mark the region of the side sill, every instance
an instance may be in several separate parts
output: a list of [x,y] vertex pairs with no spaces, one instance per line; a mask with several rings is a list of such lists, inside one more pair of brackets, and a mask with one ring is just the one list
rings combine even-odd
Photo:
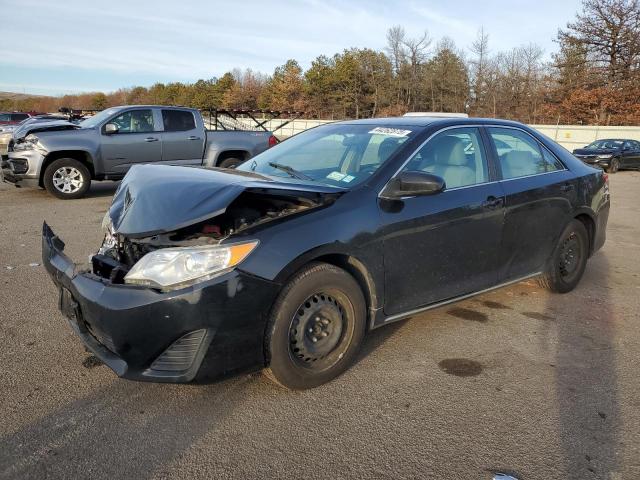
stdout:
[[425,306],[420,308],[397,314],[384,318],[383,321],[373,326],[372,329],[374,329],[415,315],[423,312],[473,297],[479,295],[498,289],[515,284],[528,279],[536,277],[542,274],[544,272],[537,272],[510,281],[493,286],[489,288],[467,294],[449,299]]

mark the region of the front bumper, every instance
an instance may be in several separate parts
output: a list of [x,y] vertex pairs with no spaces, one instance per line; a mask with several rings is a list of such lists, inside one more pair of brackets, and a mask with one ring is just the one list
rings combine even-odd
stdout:
[[38,186],[39,182],[39,175],[45,156],[37,150],[26,150],[28,151],[9,152],[8,158],[1,160],[2,179],[6,182],[15,184],[17,186]]
[[611,164],[612,157],[608,158],[598,158],[591,156],[582,156],[576,155],[576,157],[584,163],[595,168],[608,169]]
[[64,244],[45,223],[43,227],[42,244],[43,264],[59,290],[59,307],[67,317],[73,329],[87,347],[120,377],[139,381],[182,382],[211,379],[233,372],[262,368],[264,364],[263,338],[266,325],[266,315],[279,290],[279,285],[236,270],[206,282],[172,292],[161,292],[149,288],[113,283],[92,273],[77,271],[76,267],[63,252]]

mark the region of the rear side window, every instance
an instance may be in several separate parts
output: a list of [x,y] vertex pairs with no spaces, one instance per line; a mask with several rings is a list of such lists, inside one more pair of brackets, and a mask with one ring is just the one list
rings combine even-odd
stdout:
[[11,115],[12,119],[12,121],[21,121],[26,119],[29,118],[29,115],[22,113],[16,113],[18,114],[13,114]]
[[502,173],[503,179],[509,179],[523,177],[560,170],[564,168],[559,160],[545,148],[540,145],[534,138],[524,132],[518,130],[492,127],[487,130],[492,138],[497,151]]
[[185,131],[195,129],[195,122],[193,114],[189,111],[175,110],[162,110],[163,123],[165,131]]

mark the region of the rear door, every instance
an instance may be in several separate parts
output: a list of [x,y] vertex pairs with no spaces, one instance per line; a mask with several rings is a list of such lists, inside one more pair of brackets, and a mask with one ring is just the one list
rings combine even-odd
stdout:
[[434,303],[496,285],[503,223],[504,200],[501,187],[492,176],[480,129],[476,127],[456,127],[441,131],[424,144],[410,159],[401,171],[423,171],[441,176],[447,185],[444,191],[435,195],[410,197],[399,200],[379,200],[384,233],[385,299],[385,314],[390,315],[406,312]]
[[512,280],[541,271],[550,257],[558,236],[568,221],[575,201],[577,184],[573,174],[545,147],[526,131],[511,127],[486,127],[487,133],[493,144],[493,152],[503,180],[499,182],[505,194],[505,217],[501,251],[501,266],[499,276],[500,282]]
[[[101,131],[102,156],[107,173],[125,173],[133,164],[155,162],[160,161],[162,157],[162,149],[161,132],[157,129],[158,123],[152,108],[136,108],[120,112],[102,126]],[[106,134],[105,125],[110,123],[115,124],[118,128],[118,133]]]
[[201,165],[205,142],[204,127],[198,128],[195,116],[193,112],[188,110],[162,108],[161,112],[164,130],[161,136],[163,147],[162,162],[178,165]]

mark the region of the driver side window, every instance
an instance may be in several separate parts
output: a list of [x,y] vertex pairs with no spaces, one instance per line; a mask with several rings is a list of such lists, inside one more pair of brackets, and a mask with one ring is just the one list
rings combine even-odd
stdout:
[[480,134],[478,128],[454,128],[439,133],[428,141],[411,159],[403,169],[405,171],[420,171],[434,174],[443,178],[448,189],[484,183],[489,181],[488,167]]
[[132,110],[125,112],[110,120],[108,123],[112,123],[118,125],[118,133],[148,133],[154,131],[153,112],[149,109],[147,110]]

